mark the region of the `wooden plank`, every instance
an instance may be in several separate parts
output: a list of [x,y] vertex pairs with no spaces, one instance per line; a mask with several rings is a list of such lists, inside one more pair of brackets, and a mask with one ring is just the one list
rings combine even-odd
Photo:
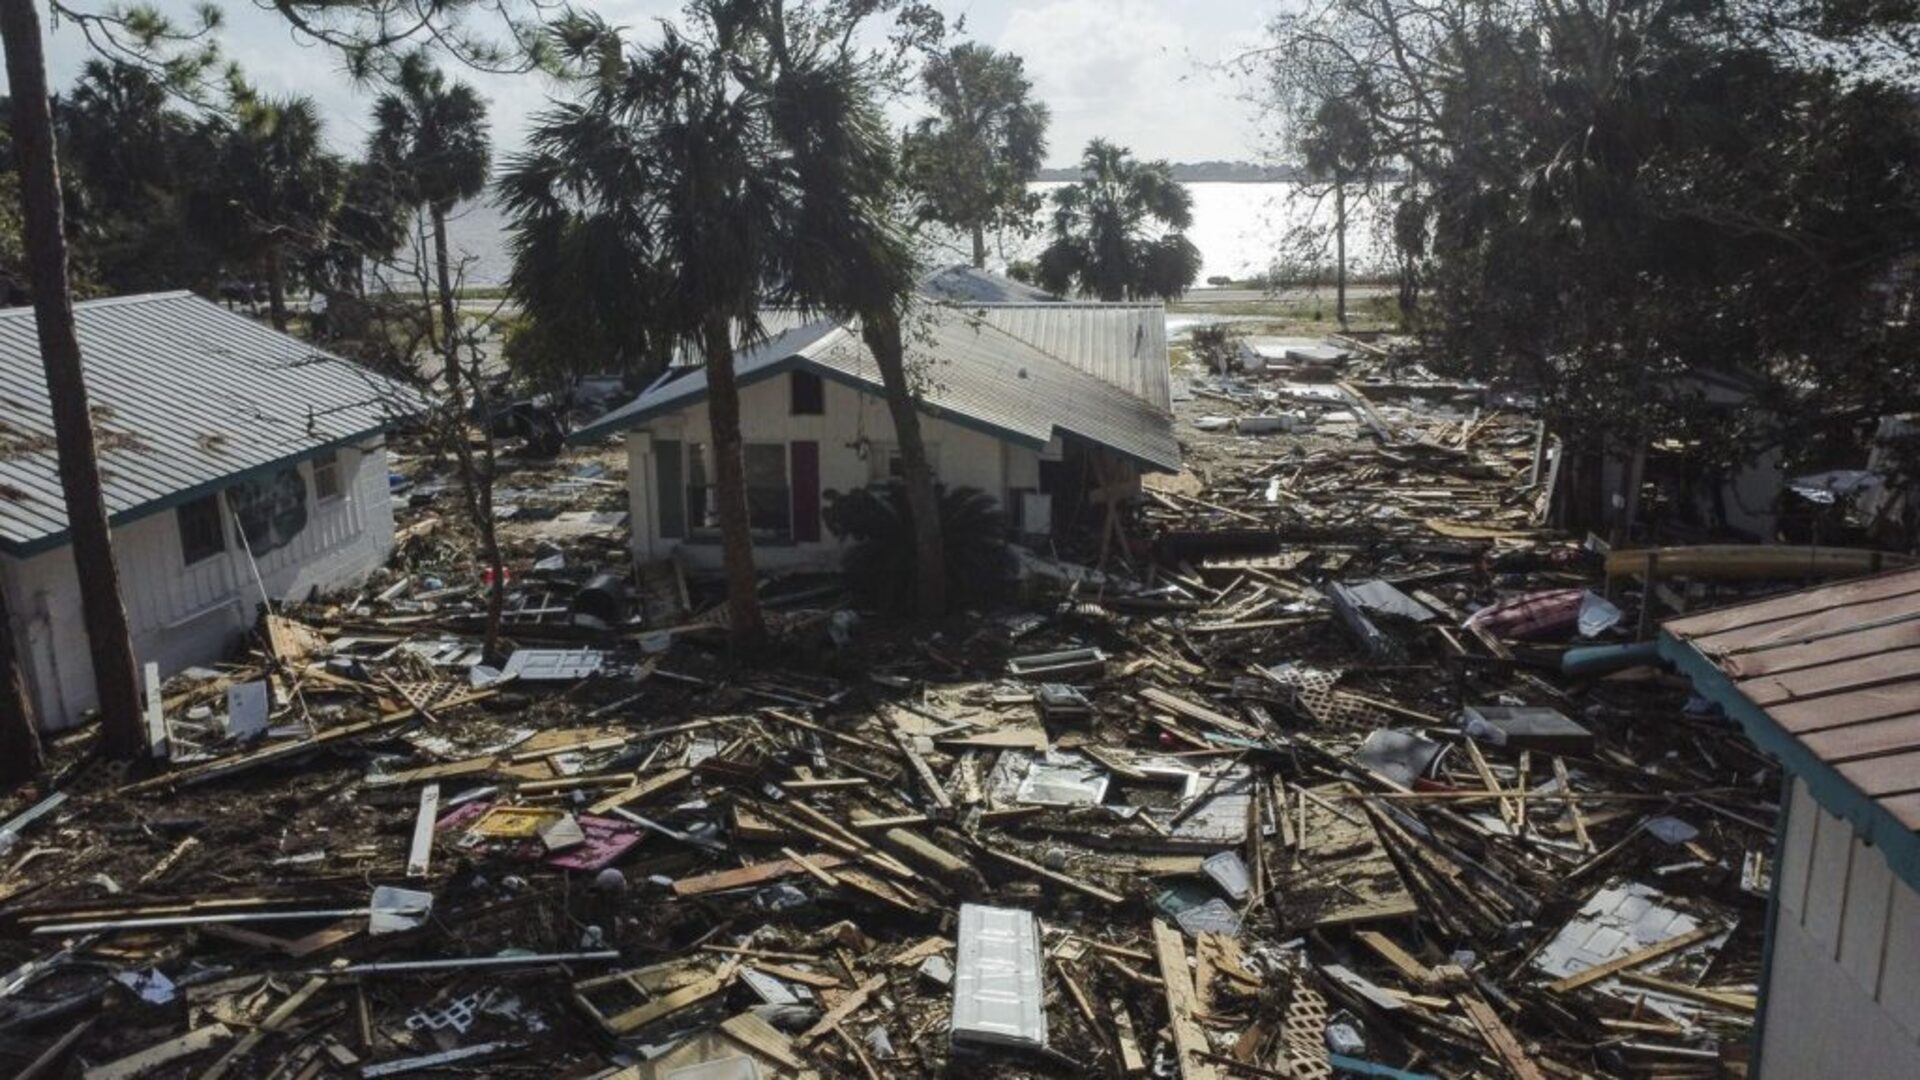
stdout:
[[1437,981],[1434,973],[1390,939],[1375,931],[1364,930],[1356,932],[1355,936],[1402,975],[1418,986],[1431,986]]
[[1519,1080],[1545,1080],[1545,1075],[1537,1064],[1529,1057],[1521,1044],[1490,1006],[1473,993],[1463,993],[1458,996],[1457,1002],[1481,1034],[1483,1039],[1496,1055]]
[[1849,694],[1810,701],[1786,701],[1766,710],[1775,723],[1797,735],[1897,716],[1920,712],[1920,679],[1855,690]]
[[904,733],[895,731],[893,735],[900,751],[907,760],[918,780],[923,793],[941,809],[952,809],[952,801],[924,758],[913,747],[912,738]]
[[1920,793],[1912,793],[1882,798],[1876,801],[1881,808],[1891,815],[1905,827],[1920,832]]
[[235,1045],[201,1076],[199,1080],[220,1080],[233,1065],[243,1060],[268,1034],[280,1030],[317,993],[328,985],[329,980],[323,977],[313,977],[287,997],[262,1022],[259,1027],[243,1036]]
[[1140,697],[1163,710],[1245,738],[1258,738],[1262,734],[1257,728],[1205,706],[1188,700],[1157,687],[1146,687],[1139,692]]
[[724,991],[730,980],[719,975],[707,977],[613,1016],[602,1019],[602,1024],[609,1033],[617,1037],[636,1031],[673,1013],[715,996]]
[[[1663,629],[1674,636],[1696,643],[1732,630],[1798,618],[1826,611],[1860,607],[1895,599],[1905,599],[1910,603],[1920,603],[1920,571],[1909,571],[1845,583],[1814,587],[1780,595],[1749,604],[1725,608],[1670,620],[1663,624]],[[1853,623],[1870,621],[1887,613],[1885,609],[1875,609],[1879,614],[1852,618]]]
[[233,1033],[225,1024],[216,1022],[108,1063],[85,1070],[82,1080],[128,1080],[181,1059],[206,1050],[218,1042],[231,1037]]
[[1757,1011],[1758,999],[1756,995],[1734,992],[1713,990],[1652,976],[1637,972],[1621,972],[1617,977],[1623,983],[1643,987],[1681,998],[1737,1011],[1752,1012]]
[[1920,609],[1914,616],[1892,624],[1850,627],[1830,632],[1815,629],[1807,634],[1790,634],[1783,625],[1778,645],[1767,643],[1743,648],[1738,651],[1714,649],[1712,653],[1731,677],[1742,679],[1797,670],[1883,652],[1920,647]]
[[1920,790],[1920,749],[1885,756],[1869,758],[1838,765],[1836,770],[1868,796],[1896,795]]
[[840,1022],[864,1006],[872,993],[885,986],[887,981],[884,975],[875,975],[848,994],[828,1011],[810,1028],[794,1039],[794,1045],[803,1049],[838,1026]]
[[1183,1080],[1217,1080],[1219,1074],[1202,1055],[1211,1050],[1206,1036],[1194,1017],[1196,995],[1182,936],[1162,919],[1155,918],[1152,924],[1155,952],[1169,1013],[1169,1023],[1173,1036],[1180,1073]]
[[756,1053],[775,1061],[784,1069],[799,1072],[806,1068],[806,1062],[792,1052],[791,1039],[754,1014],[749,1012],[735,1015],[719,1025],[721,1030]]
[[616,808],[636,802],[676,787],[690,780],[693,770],[685,768],[673,768],[641,780],[634,785],[604,798],[588,807],[588,813],[603,815]]
[[1118,905],[1124,903],[1124,897],[1095,885],[1071,877],[1017,856],[991,847],[982,847],[982,851],[990,857],[1109,904]]
[[407,878],[422,878],[428,876],[440,797],[440,787],[437,782],[425,785],[421,790],[406,872]]
[[1826,695],[1842,695],[1851,691],[1894,683],[1912,681],[1914,671],[1920,668],[1920,647],[1894,652],[1865,656],[1816,667],[1739,681],[1735,684],[1742,694],[1757,705],[1765,706],[1788,701],[1800,702],[1809,698]]
[[1562,758],[1555,756],[1551,759],[1557,783],[1565,800],[1566,808],[1571,819],[1577,842],[1583,851],[1591,853],[1597,849],[1588,832],[1586,818],[1579,805],[1578,798],[1571,783],[1568,770]]
[[1591,967],[1548,984],[1548,990],[1564,993],[1686,948],[1712,937],[1721,932],[1721,927],[1708,925],[1700,927],[1688,932]]
[[1135,1029],[1134,1023],[1124,1001],[1116,998],[1109,1001],[1109,1010],[1114,1020],[1120,1067],[1123,1075],[1131,1077],[1145,1074],[1147,1066]]
[[1920,713],[1814,732],[1801,738],[1802,743],[1820,759],[1834,763],[1898,752],[1920,747]]
[[[676,880],[672,887],[676,897],[687,897],[722,891],[751,887],[807,871],[788,858],[763,862],[740,868]],[[825,870],[844,865],[848,860],[840,855],[830,854],[818,854],[807,860],[815,867]]]
[[839,887],[841,880],[826,870],[816,866],[806,858],[790,848],[782,847],[781,851],[787,860],[798,866],[809,875],[830,888]]

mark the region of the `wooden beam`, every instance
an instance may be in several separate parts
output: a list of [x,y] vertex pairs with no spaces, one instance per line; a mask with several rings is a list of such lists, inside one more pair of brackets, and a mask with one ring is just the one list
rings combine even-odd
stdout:
[[1549,984],[1547,989],[1560,993],[1567,992],[1694,945],[1722,932],[1720,926],[1701,926],[1694,930],[1593,966]]
[[1218,1080],[1218,1072],[1204,1057],[1211,1049],[1205,1034],[1193,1016],[1196,996],[1182,935],[1160,918],[1152,922],[1155,951],[1169,1013],[1169,1019],[1182,1080]]

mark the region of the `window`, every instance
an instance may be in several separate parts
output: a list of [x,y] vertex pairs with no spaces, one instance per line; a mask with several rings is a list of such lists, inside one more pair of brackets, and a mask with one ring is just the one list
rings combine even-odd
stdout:
[[[869,452],[870,484],[881,485],[905,481],[904,461],[897,445],[889,443],[873,443]],[[926,443],[925,450],[929,467],[937,479],[940,461],[937,444]]]
[[[789,539],[791,534],[791,495],[788,482],[786,445],[778,443],[751,443],[743,448],[746,489],[750,527],[756,539]],[[685,444],[687,519],[690,535],[708,537],[716,535],[719,527],[717,491],[709,447],[702,444]]]
[[176,512],[184,563],[190,566],[225,552],[225,539],[217,496],[209,495],[180,506]]
[[343,494],[339,457],[336,451],[327,450],[313,458],[313,482],[316,500],[323,501],[341,498]]
[[823,415],[825,410],[824,391],[824,382],[818,374],[805,371],[794,371],[789,374],[791,415]]

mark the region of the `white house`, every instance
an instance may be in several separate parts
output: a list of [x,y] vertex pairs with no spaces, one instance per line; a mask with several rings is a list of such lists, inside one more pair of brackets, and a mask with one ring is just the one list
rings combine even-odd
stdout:
[[1920,649],[1920,571],[1910,570],[1816,588],[1668,621],[1660,637],[1660,653],[1691,678],[1696,691],[1721,705],[1756,745],[1782,762],[1785,780],[1768,909],[1759,1009],[1753,1034],[1753,1076],[1764,1078],[1846,1077],[1850,1080],[1903,1080],[1920,1075]]
[[[919,386],[928,454],[941,485],[977,488],[995,497],[1021,532],[1045,532],[1084,502],[1136,491],[1141,471],[1177,471],[1181,454],[1172,430],[1164,310],[1160,305],[1023,301],[1007,303],[918,303],[907,323],[907,368]],[[750,512],[756,535],[756,561],[764,568],[837,567],[842,547],[824,526],[821,512],[829,494],[886,482],[899,471],[897,444],[876,364],[855,329],[825,319],[800,325],[768,319],[786,329],[736,355]],[[637,399],[574,434],[577,441],[624,430],[627,441],[635,559],[647,562],[676,554],[695,571],[720,567],[721,555],[709,487],[712,475],[704,369],[673,368]]]
[[[384,432],[393,417],[418,410],[418,398],[397,384],[186,292],[80,302],[75,310],[120,584],[138,660],[158,663],[162,675],[222,658],[256,619],[262,592],[276,602],[352,585],[384,562],[394,542]],[[23,673],[43,727],[58,729],[76,724],[96,700],[55,450],[49,403],[32,309],[0,310],[0,573]]]

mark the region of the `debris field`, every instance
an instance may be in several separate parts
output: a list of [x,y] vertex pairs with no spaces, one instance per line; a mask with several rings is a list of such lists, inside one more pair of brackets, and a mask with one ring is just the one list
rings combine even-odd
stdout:
[[[511,574],[503,656],[481,655],[484,591],[444,462],[401,457],[411,500],[392,565],[359,591],[269,613],[244,657],[172,678],[148,705],[161,759],[143,776],[95,760],[87,731],[55,743],[53,781],[0,807],[0,1068],[19,1076],[377,1077],[414,1074],[675,1079],[808,1076],[1405,1077],[1743,1076],[1779,795],[1779,770],[1645,651],[1642,583],[1606,576],[1604,544],[1545,530],[1555,448],[1523,406],[1400,368],[1356,343],[1351,364],[1316,354],[1254,372],[1193,376],[1177,411],[1188,471],[1154,478],[1115,536],[1091,510],[1083,545],[1022,549],[1019,599],[932,626],[853,610],[834,576],[766,582],[777,647],[763,658],[730,655],[717,593],[668,564],[628,564],[622,455],[612,447],[508,463],[496,494]],[[1664,600],[1695,606],[1797,584],[1750,580],[1728,587],[1674,581]]]

